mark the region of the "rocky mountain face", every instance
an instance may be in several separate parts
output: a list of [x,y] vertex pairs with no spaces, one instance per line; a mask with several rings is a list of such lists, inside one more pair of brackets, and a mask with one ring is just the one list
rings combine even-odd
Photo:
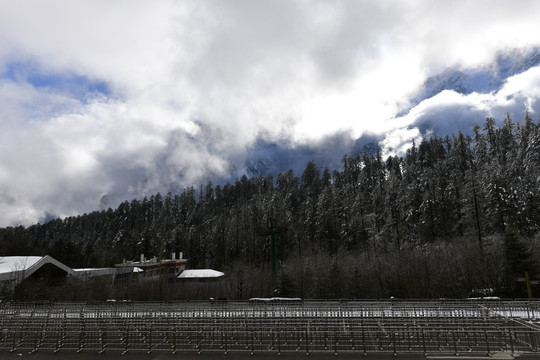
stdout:
[[301,175],[308,162],[315,161],[320,168],[321,172],[326,166],[332,171],[333,170],[342,168],[341,160],[345,154],[367,153],[371,155],[377,153],[379,137],[366,135],[354,141],[349,140],[346,134],[331,136],[318,144],[304,145],[292,147],[287,144],[276,142],[270,142],[260,141],[248,150],[248,157],[243,165],[246,175],[251,177],[260,175],[271,174],[275,175],[281,172],[292,169],[295,174]]
[[455,66],[448,68],[441,73],[430,77],[426,80],[423,87],[415,97],[411,100],[411,108],[415,106],[422,101],[436,95],[445,90],[452,90],[462,94],[469,94],[474,92],[483,93],[497,92],[503,85],[506,79],[510,77],[526,71],[532,67],[540,65],[540,48],[535,48],[524,51],[511,51],[498,54],[493,62],[476,68],[464,68],[460,66]]

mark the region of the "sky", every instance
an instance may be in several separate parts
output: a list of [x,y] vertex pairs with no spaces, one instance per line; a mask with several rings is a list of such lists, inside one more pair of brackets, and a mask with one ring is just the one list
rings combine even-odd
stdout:
[[471,126],[472,118],[481,123],[486,116],[503,116],[507,111],[539,113],[540,71],[537,66],[508,79],[498,92],[461,94],[448,90],[411,107],[411,100],[426,80],[452,66],[472,68],[488,65],[499,51],[540,46],[540,2],[534,0],[374,1],[272,0],[196,0],[190,1],[86,0],[0,0],[0,226],[29,225],[49,218],[75,215],[117,205],[119,201],[197,186],[202,181],[244,171],[237,167],[258,141],[287,143],[289,147],[310,146],[340,133],[346,142],[367,134],[378,135],[387,154],[401,154],[420,133],[419,126],[429,114],[443,127]]

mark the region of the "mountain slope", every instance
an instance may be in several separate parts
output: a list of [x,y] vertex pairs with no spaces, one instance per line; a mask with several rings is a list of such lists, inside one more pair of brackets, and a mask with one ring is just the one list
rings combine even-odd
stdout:
[[[297,146],[292,146],[290,142],[271,142],[260,140],[249,150],[244,164],[237,164],[236,168],[245,170],[248,175],[253,176],[267,174],[275,174],[292,168],[297,174],[302,171],[306,163],[314,159],[322,168],[337,169],[342,167],[341,160],[344,154],[352,155],[366,152],[371,155],[375,153],[379,147],[379,142],[384,139],[385,134],[364,136],[354,141],[350,141],[347,134],[337,134],[316,144]],[[431,99],[447,89],[465,95],[476,93],[487,94],[497,92],[503,87],[508,78],[526,71],[540,64],[540,47],[526,50],[515,49],[499,53],[491,63],[472,68],[465,68],[459,65],[453,66],[436,75],[427,78],[424,84],[410,101],[410,106],[395,117],[404,116],[423,101]],[[422,118],[414,125],[422,136],[432,133],[436,133],[440,136],[450,135],[459,131],[470,134],[469,118],[475,123],[487,116],[465,111],[453,112],[451,119],[447,119],[447,112],[442,109],[432,109],[431,113],[424,113]]]
[[499,91],[504,84],[507,78],[522,73],[531,68],[540,64],[540,47],[526,50],[516,50],[499,53],[492,63],[474,68],[464,68],[458,65],[448,68],[441,73],[430,77],[426,80],[423,87],[419,92],[411,101],[411,108],[417,105],[422,101],[436,95],[445,90],[452,90],[461,94],[470,94],[474,92],[481,93],[489,93]]

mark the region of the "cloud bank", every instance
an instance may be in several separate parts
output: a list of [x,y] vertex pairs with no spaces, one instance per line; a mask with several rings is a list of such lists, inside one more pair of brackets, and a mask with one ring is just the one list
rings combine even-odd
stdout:
[[511,78],[498,93],[459,95],[448,90],[415,106],[407,115],[396,117],[426,78],[452,65],[477,66],[490,61],[501,48],[538,46],[540,4],[536,1],[455,1],[450,3],[427,1],[339,1],[331,2],[299,0],[253,1],[104,1],[1,1],[0,5],[0,226],[34,223],[50,216],[68,216],[98,209],[100,205],[115,206],[119,201],[161,192],[176,191],[208,179],[242,173],[245,169],[238,167],[256,141],[284,141],[292,147],[318,143],[337,134],[348,134],[350,141],[368,133],[384,136],[383,146],[398,152],[416,136],[423,121],[435,115],[437,127],[452,129],[512,110],[522,113],[525,107],[538,113],[538,68]]
[[510,113],[515,122],[523,120],[526,110],[531,114],[540,114],[540,66],[536,66],[522,73],[508,78],[502,88],[498,92],[462,94],[452,90],[445,90],[430,98],[423,101],[412,109],[407,115],[391,119],[391,131],[387,133],[381,144],[388,154],[402,154],[410,144],[403,140],[421,139],[422,135],[419,129],[427,127],[430,132],[446,135],[455,134],[460,131],[466,134],[471,132],[474,125],[482,125],[485,118],[490,117],[500,122]]

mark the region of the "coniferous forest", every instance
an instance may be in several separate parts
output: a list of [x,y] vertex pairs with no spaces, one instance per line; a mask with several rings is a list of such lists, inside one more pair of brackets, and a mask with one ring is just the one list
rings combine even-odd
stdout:
[[[280,174],[238,179],[233,184],[217,185],[210,183],[188,188],[178,194],[156,194],[148,198],[123,202],[116,208],[25,227],[0,228],[0,255],[49,255],[72,267],[96,267],[111,266],[125,259],[137,260],[140,254],[165,258],[182,250],[190,268],[212,268],[226,272],[227,298],[243,299],[255,296],[296,296],[304,298],[416,298],[467,297],[473,289],[493,289],[496,295],[506,297],[526,297],[525,284],[514,281],[527,271],[533,280],[540,276],[540,125],[527,114],[522,122],[514,122],[509,114],[500,125],[490,117],[469,136],[458,133],[451,137],[432,136],[410,146],[405,156],[383,158],[381,152],[343,157],[341,171],[322,169],[314,162],[307,163],[302,175],[287,171]],[[273,231],[276,242],[277,274],[272,276],[270,235]],[[540,288],[532,290],[540,295]]]

